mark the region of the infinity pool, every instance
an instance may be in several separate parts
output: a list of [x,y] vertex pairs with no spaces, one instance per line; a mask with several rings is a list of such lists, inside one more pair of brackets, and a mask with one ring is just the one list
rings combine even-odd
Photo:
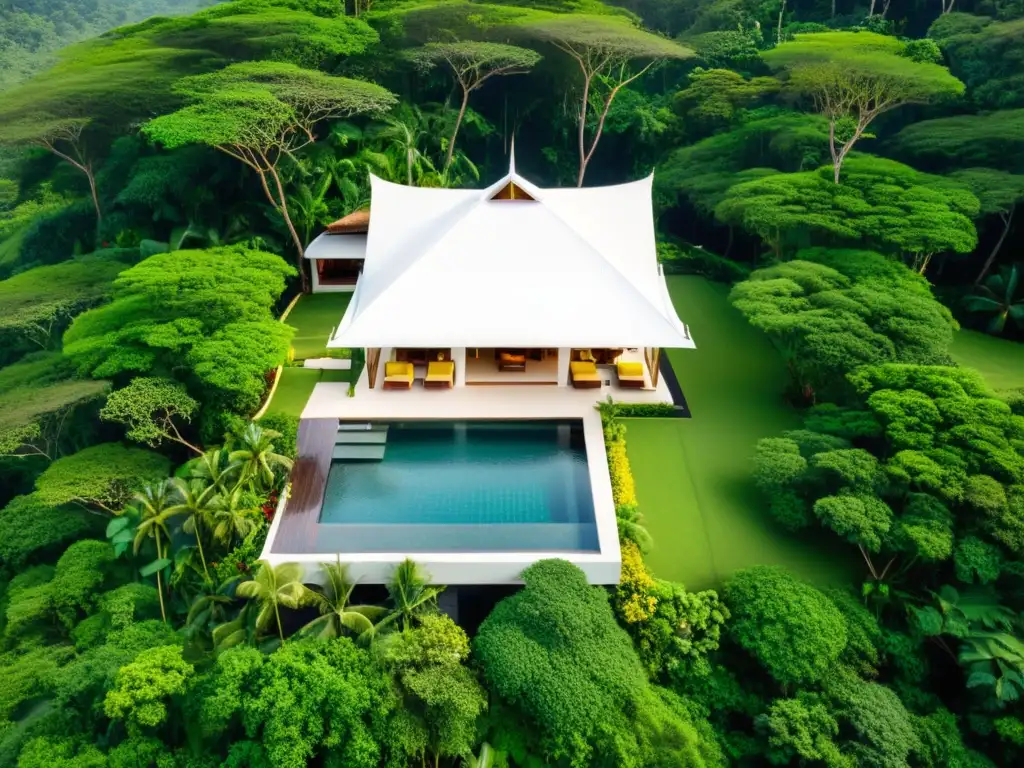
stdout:
[[582,420],[558,421],[445,421],[376,423],[362,435],[360,426],[342,424],[327,481],[320,517],[321,539],[328,538],[337,552],[599,551]]

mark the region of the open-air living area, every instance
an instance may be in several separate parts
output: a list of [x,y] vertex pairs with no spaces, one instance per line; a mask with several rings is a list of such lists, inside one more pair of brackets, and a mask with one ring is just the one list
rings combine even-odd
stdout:
[[485,190],[418,188],[373,179],[364,264],[351,298],[327,342],[327,349],[360,350],[364,363],[353,382],[319,380],[302,411],[290,494],[283,499],[262,552],[267,562],[323,563],[342,556],[355,578],[368,583],[384,583],[397,563],[411,556],[445,584],[510,584],[531,563],[554,556],[574,562],[593,584],[618,583],[622,561],[602,421],[596,406],[610,396],[619,402],[673,404],[673,395],[661,372],[662,349],[693,349],[688,327],[678,317],[655,253],[650,179],[611,187],[539,189],[516,173],[513,159],[507,176]]

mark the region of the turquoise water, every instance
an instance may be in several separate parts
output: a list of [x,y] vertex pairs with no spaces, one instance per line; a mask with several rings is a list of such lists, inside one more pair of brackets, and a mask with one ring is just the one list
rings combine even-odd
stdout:
[[538,550],[597,551],[596,525],[581,420],[570,421],[436,422],[389,423],[382,460],[335,460],[331,466],[321,511],[318,542],[323,547],[327,539],[342,552],[509,551]]

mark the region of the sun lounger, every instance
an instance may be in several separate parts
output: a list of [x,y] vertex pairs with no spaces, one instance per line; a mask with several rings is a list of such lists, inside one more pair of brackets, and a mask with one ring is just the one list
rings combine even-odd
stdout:
[[602,382],[594,362],[575,361],[570,364],[572,382],[573,388],[601,388]]
[[628,388],[644,388],[645,382],[643,371],[643,364],[640,362],[621,362],[617,364],[617,370],[618,382],[621,387]]
[[442,362],[429,362],[427,372],[424,382],[424,388],[452,388],[454,384],[455,363],[451,361],[446,361]]
[[414,378],[414,368],[412,363],[404,362],[388,361],[385,365],[385,377],[383,387],[385,389],[411,389]]

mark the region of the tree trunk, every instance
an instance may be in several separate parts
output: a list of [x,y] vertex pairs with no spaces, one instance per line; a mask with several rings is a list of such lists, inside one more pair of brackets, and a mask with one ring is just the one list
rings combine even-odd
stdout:
[[978,286],[984,279],[987,275],[1008,234],[1011,227],[1015,208],[1015,204],[1007,214],[1001,214],[1004,224],[1004,228],[997,242],[987,258],[973,284],[974,286]]
[[[163,592],[161,573],[162,569],[156,571],[158,587],[158,595],[162,619],[166,625],[167,621]],[[159,534],[157,531],[156,543],[157,555],[158,560],[162,558],[162,554],[160,545]]]
[[834,19],[836,15],[836,0],[832,0],[831,5],[831,18]]
[[286,195],[279,175],[271,165],[269,172],[274,180],[278,195],[277,205],[290,233],[297,251],[298,259],[298,268],[303,293],[308,293],[310,289],[307,271],[305,267],[304,250],[304,245],[301,241],[292,221],[287,205]]
[[584,83],[578,127],[578,141],[579,163],[577,183],[577,187],[581,187],[582,185],[587,163],[586,159],[585,138],[585,127],[589,101],[589,91],[592,74],[586,72],[582,61],[579,63],[584,70]]
[[102,222],[102,213],[98,195],[98,191],[94,173],[90,166],[85,166],[84,172],[87,177],[89,184],[92,199],[97,217],[97,229]]
[[274,605],[275,615],[276,620],[282,645],[286,644],[285,643],[285,639],[283,633],[283,629],[280,618],[279,609],[275,595],[275,601]]
[[452,162],[455,143],[458,133],[468,105],[469,91],[465,86],[462,86],[463,94],[461,105],[447,151],[443,174],[446,175]]
[[871,0],[869,8],[868,18],[874,15],[875,6],[876,4],[876,0]]
[[201,539],[201,528],[199,515],[194,510],[193,515],[195,523],[195,534],[205,578],[209,581],[209,576]]
[[778,18],[777,32],[776,41],[776,45],[781,43],[782,28],[784,12],[786,7],[787,0],[782,0],[782,1]]
[[407,147],[407,185],[411,187],[413,184],[413,172],[414,150],[411,145]]

